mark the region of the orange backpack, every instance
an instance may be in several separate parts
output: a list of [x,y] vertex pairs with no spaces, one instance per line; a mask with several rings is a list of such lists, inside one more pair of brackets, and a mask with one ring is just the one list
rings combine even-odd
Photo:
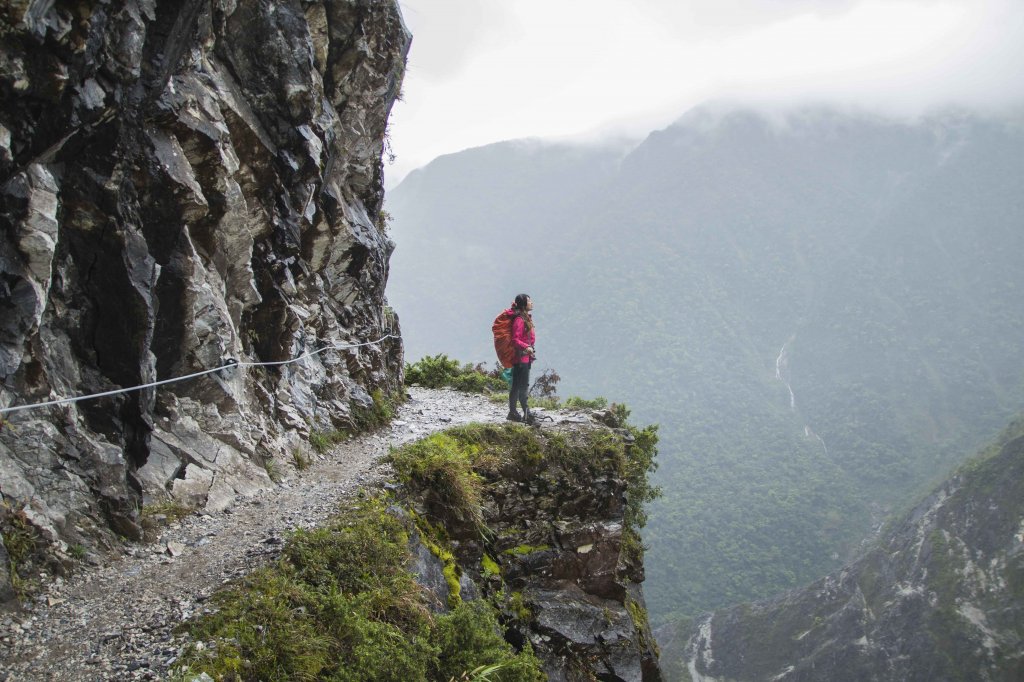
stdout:
[[492,325],[494,344],[498,359],[502,367],[509,368],[513,366],[516,352],[516,348],[513,339],[513,321],[516,315],[510,314],[507,310],[501,312],[495,319]]

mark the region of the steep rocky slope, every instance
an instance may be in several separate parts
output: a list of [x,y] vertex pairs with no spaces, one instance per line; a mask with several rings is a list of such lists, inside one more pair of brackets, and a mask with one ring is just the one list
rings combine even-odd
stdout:
[[693,680],[830,680],[835,682],[869,680],[975,680],[1010,681],[1024,679],[1024,422],[1017,422],[991,451],[959,472],[884,534],[875,548],[846,568],[803,589],[769,601],[734,607],[703,618],[697,623],[684,658]]
[[[137,538],[139,505],[171,497],[213,512],[270,484],[267,464],[299,447],[310,429],[352,429],[401,384],[401,340],[383,297],[392,245],[381,221],[383,147],[387,117],[399,90],[410,39],[395,1],[130,0],[123,2],[5,2],[0,13],[0,406],[8,407],[141,385],[242,362],[242,366],[177,383],[37,410],[5,413],[0,439],[0,492],[8,508],[17,510],[51,540],[87,546],[107,528]],[[243,366],[248,363],[279,363],[325,348],[298,363]]]
[[[124,559],[85,568],[68,579],[55,578],[22,612],[0,615],[0,669],[16,680],[122,680],[167,679],[193,639],[173,634],[176,625],[211,611],[224,582],[237,583],[280,555],[291,531],[325,526],[338,511],[372,495],[382,481],[394,497],[390,509],[399,515],[407,531],[406,568],[418,576],[423,606],[437,616],[457,602],[484,600],[501,605],[508,638],[521,646],[528,640],[552,680],[659,680],[660,674],[644,610],[642,553],[630,541],[638,518],[629,503],[643,500],[651,432],[630,443],[625,431],[614,432],[580,412],[552,412],[541,433],[489,424],[504,421],[504,408],[478,395],[413,387],[388,428],[340,443],[307,470],[289,473],[285,481],[219,514],[200,513],[160,526],[149,545],[133,545]],[[480,519],[488,529],[486,537],[456,517],[452,506],[441,503],[441,485],[427,486],[422,478],[404,476],[405,484],[395,482],[395,475],[410,471],[397,462],[395,469],[380,459],[394,448],[410,448],[404,464],[422,461],[418,455],[431,449],[419,439],[446,428],[445,442],[477,438],[481,478]],[[440,545],[454,551],[443,561]],[[206,651],[216,650],[215,638],[208,639]]]

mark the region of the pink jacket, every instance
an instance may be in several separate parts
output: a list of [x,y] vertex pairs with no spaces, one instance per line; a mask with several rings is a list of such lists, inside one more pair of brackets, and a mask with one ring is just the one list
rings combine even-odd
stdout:
[[[515,364],[530,363],[533,359],[530,355],[526,353],[525,349],[534,346],[536,337],[534,329],[527,332],[525,328],[525,322],[521,316],[516,315],[513,321],[513,341],[516,347],[517,351],[514,362]],[[508,312],[515,314],[514,310],[510,309]]]

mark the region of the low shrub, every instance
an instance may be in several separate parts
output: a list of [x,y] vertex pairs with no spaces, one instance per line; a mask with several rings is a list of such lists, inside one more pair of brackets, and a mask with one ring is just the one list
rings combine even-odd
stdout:
[[432,679],[447,680],[474,679],[464,674],[479,669],[483,666],[494,667],[494,674],[486,679],[500,680],[535,681],[547,680],[528,643],[522,654],[509,655],[509,646],[499,634],[499,628],[493,607],[481,600],[475,600],[470,602],[464,602],[450,613],[439,619],[436,630],[436,641],[440,649],[437,667],[432,670]]
[[564,401],[564,408],[585,409],[602,409],[607,407],[608,401],[602,397],[598,397],[591,400],[588,400],[578,396],[571,396]]
[[416,384],[430,388],[439,388],[450,385],[451,381],[461,373],[461,366],[459,362],[449,358],[444,354],[433,356],[426,356],[414,364],[405,363],[405,384]]
[[487,370],[483,362],[475,365],[470,363],[462,364],[444,354],[425,357],[415,363],[405,365],[405,382],[408,386],[414,384],[430,388],[450,387],[464,392],[480,393],[508,391],[508,384],[500,377],[501,369]]

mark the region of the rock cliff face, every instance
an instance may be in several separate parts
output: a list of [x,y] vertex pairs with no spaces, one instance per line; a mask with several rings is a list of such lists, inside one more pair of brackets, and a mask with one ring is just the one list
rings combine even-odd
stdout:
[[[219,367],[234,360],[244,365],[176,383],[70,404],[5,414],[0,439],[0,494],[53,541],[78,542],[105,529],[137,537],[140,503],[171,498],[207,509],[223,508],[235,497],[270,484],[266,463],[296,447],[310,428],[351,428],[361,412],[400,387],[402,346],[383,296],[392,246],[382,220],[382,157],[388,113],[399,91],[410,38],[395,0],[125,0],[19,0],[0,8],[0,406],[7,407],[147,384]],[[327,348],[297,363],[246,367],[244,363],[279,363]]]
[[1024,679],[1024,421],[1013,426],[992,456],[967,467],[909,513],[882,538],[877,547],[839,573],[774,600],[735,607],[704,618],[697,625],[685,657],[692,680],[830,680],[835,682],[869,680],[975,680],[1008,681]]

